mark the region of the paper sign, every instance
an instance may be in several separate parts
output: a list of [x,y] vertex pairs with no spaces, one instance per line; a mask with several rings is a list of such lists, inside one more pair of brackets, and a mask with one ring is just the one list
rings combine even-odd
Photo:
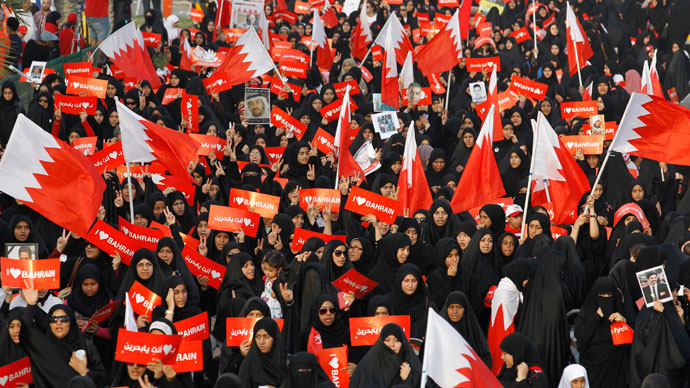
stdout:
[[217,290],[219,289],[223,278],[226,271],[225,267],[212,260],[205,257],[193,249],[186,245],[185,246],[182,251],[182,255],[190,271],[195,277],[200,276],[208,277],[208,286],[209,286]]
[[334,136],[329,133],[323,129],[319,128],[314,136],[313,142],[318,150],[326,154],[332,153],[335,154],[335,141]]
[[500,57],[496,56],[495,57],[475,58],[465,58],[467,71],[470,72],[482,72],[484,69],[490,72],[493,71],[493,66],[496,65],[496,71],[501,71],[500,62]]
[[181,335],[161,335],[142,332],[127,331],[125,328],[119,328],[115,354],[115,360],[127,363],[135,363],[141,365],[146,365],[156,359],[167,365],[171,364],[179,350],[182,339]]
[[371,346],[379,339],[380,331],[386,324],[393,323],[398,324],[403,330],[408,340],[410,336],[410,315],[398,316],[381,316],[354,318],[349,318],[351,346]]
[[304,245],[308,239],[313,237],[317,237],[321,239],[326,243],[327,243],[333,240],[339,240],[346,244],[346,236],[340,235],[328,235],[296,227],[294,230],[293,240],[291,245],[291,249],[295,251],[301,251]]
[[244,209],[214,205],[210,205],[209,214],[208,227],[211,229],[224,231],[232,233],[237,232],[240,227],[245,234],[252,237],[256,237],[259,221],[261,216],[257,213],[251,212]]
[[184,91],[180,88],[167,88],[164,93],[161,103],[162,105],[166,105],[175,100],[181,97],[181,93]]
[[105,98],[108,81],[99,79],[89,78],[77,76],[73,76],[67,79],[67,87],[66,91],[68,94],[79,95],[84,92],[89,96],[100,98]]
[[[157,176],[164,176],[165,172],[165,168],[159,163],[155,162],[151,164],[146,166],[130,166],[130,171],[133,179],[137,179],[143,185],[144,174],[148,171],[153,180]],[[118,179],[121,181],[127,178],[130,175],[128,175],[126,166],[122,165],[123,166],[118,166],[116,170],[118,175]]]
[[95,114],[97,101],[96,97],[89,97],[73,96],[62,94],[55,94],[55,109],[60,109],[62,113],[73,114],[78,115],[85,111],[87,115],[91,115]]
[[[320,112],[323,118],[330,122],[334,121],[338,119],[343,102],[343,98],[334,101],[320,110]],[[350,99],[350,109],[352,113],[358,108],[356,104]]]
[[[613,140],[613,138],[618,129],[618,123],[614,121],[608,121],[604,123],[604,131],[605,140]],[[582,127],[583,130],[586,135],[591,135],[591,128],[589,124],[585,123]]]
[[[253,337],[253,330],[255,323],[261,318],[235,317],[228,317],[226,320],[226,343],[228,347],[239,347],[244,340],[251,341]],[[284,319],[274,319],[278,325],[280,331],[282,331],[284,323]]]
[[345,346],[335,348],[329,348],[320,350],[318,356],[319,363],[326,373],[332,383],[337,387],[345,387],[349,386],[349,381],[347,351],[347,347]]
[[610,325],[610,329],[613,343],[615,345],[629,344],[632,343],[634,335],[633,329],[625,322],[621,321],[616,321],[618,322],[614,322]]
[[286,147],[264,147],[264,151],[265,151],[268,157],[270,163],[275,163],[281,159],[283,157]]
[[[176,355],[175,362],[171,367],[178,373],[197,371],[203,370],[203,341],[187,341],[183,340],[180,344],[179,349]],[[176,329],[179,322],[175,322]]]
[[370,292],[376,287],[378,286],[378,283],[368,278],[357,271],[353,267],[351,269],[331,283],[336,287],[345,293],[354,292],[356,298],[359,299]]
[[102,174],[109,169],[113,169],[125,163],[125,160],[123,154],[121,141],[105,148],[89,157],[100,174]]
[[226,72],[221,72],[219,73],[215,73],[211,76],[207,78],[202,79],[202,82],[206,90],[207,94],[218,93],[228,90],[232,88],[229,78]]
[[154,308],[161,304],[162,300],[161,297],[143,285],[139,282],[135,280],[128,293],[133,311],[138,315],[146,315],[150,317]]
[[2,285],[17,288],[26,288],[25,281],[31,286],[33,284],[33,288],[39,290],[59,289],[60,285],[60,259],[50,259],[32,260],[14,259],[3,257],[0,260],[2,271]]
[[261,193],[238,189],[231,188],[229,199],[229,205],[236,208],[248,210],[253,209],[254,212],[260,214],[261,217],[272,218],[277,214],[279,209],[280,197]]
[[205,311],[201,313],[191,317],[174,323],[176,329],[179,335],[183,336],[183,342],[192,341],[202,341],[209,338],[209,328],[208,315]]
[[351,88],[349,93],[352,95],[361,93],[358,83],[354,80],[349,80],[351,81],[346,81],[333,84],[333,86],[335,89],[336,96],[341,99],[345,94],[348,84]]
[[314,189],[301,189],[299,193],[299,204],[306,212],[310,203],[311,203],[318,208],[324,208],[328,207],[332,212],[340,212],[341,194],[339,190],[335,189],[323,189],[318,188]]
[[75,62],[73,63],[64,63],[63,66],[64,74],[65,78],[70,78],[73,76],[77,76],[90,78],[93,74],[93,70],[92,66],[90,62]]
[[397,213],[401,206],[399,201],[365,190],[355,186],[351,190],[344,209],[349,210],[361,215],[365,215],[372,214],[376,216],[377,220],[385,222],[392,225],[395,221]]
[[636,217],[646,231],[650,226],[650,224],[641,208],[637,204],[633,203],[628,203],[623,205],[615,212],[614,217],[614,221],[613,226],[615,226],[621,219],[624,215],[630,214]]
[[549,85],[544,84],[521,77],[513,75],[511,79],[511,83],[509,89],[512,90],[518,94],[537,100],[543,100],[546,94]]
[[98,220],[85,237],[86,240],[90,242],[109,255],[119,253],[123,264],[128,265],[130,264],[131,258],[138,247],[134,240],[129,238],[102,220]]
[[374,61],[383,61],[384,57],[383,56],[383,51],[381,47],[382,46],[374,45],[371,48],[372,57]]
[[572,156],[575,155],[578,149],[582,150],[583,154],[588,155],[601,155],[603,148],[604,136],[598,135],[577,135],[573,136],[562,136],[561,140]]
[[224,149],[227,141],[217,136],[194,133],[190,133],[189,136],[200,144],[199,150],[197,151],[197,155],[204,156],[214,153],[218,160],[222,160],[224,156]]
[[144,43],[146,47],[158,47],[161,43],[161,34],[154,33],[143,31],[142,30],[142,34],[144,39]]
[[[152,175],[152,180],[157,187],[164,192],[167,188],[171,187],[182,194],[189,205],[194,207],[194,202],[196,190],[195,186],[187,179],[179,178],[175,176],[167,175],[163,176],[159,175]],[[157,228],[166,232],[166,230],[159,227]],[[165,233],[166,236],[173,237],[167,233]],[[153,221],[150,227],[153,228]]]
[[529,39],[530,39],[530,35],[525,25],[523,27],[511,33],[509,36],[515,38],[516,42],[519,44]]
[[159,240],[165,236],[164,232],[160,230],[143,227],[130,223],[120,216],[118,220],[119,229],[124,235],[136,241],[140,247],[146,248],[155,251]]
[[[421,93],[420,98],[415,106],[422,105],[432,105],[432,93],[430,87],[421,87]],[[402,101],[403,106],[408,106],[409,104],[407,89],[401,89]]]
[[190,9],[190,13],[189,15],[191,20],[201,23],[202,22],[204,17],[204,12],[201,10],[193,7]]
[[576,116],[587,118],[598,114],[598,110],[597,101],[577,101],[573,102],[565,102],[561,103],[561,116],[564,120],[566,119],[570,119]]
[[96,322],[101,323],[107,320],[115,309],[121,302],[118,300],[116,300],[103,307],[96,312],[88,321],[81,331],[82,333],[85,332],[88,327],[92,322]]
[[199,124],[198,117],[199,105],[199,101],[198,96],[194,95],[184,94],[182,98],[181,105],[181,111],[182,119],[186,124],[186,128],[188,132],[197,133],[199,132]]
[[94,136],[92,137],[84,137],[78,138],[73,140],[71,144],[74,149],[86,156],[92,155],[96,149],[96,145],[98,138]]
[[307,127],[302,123],[275,105],[271,111],[270,117],[271,119],[271,124],[278,128],[284,127],[288,130],[294,133],[297,139],[301,139],[306,131]]
[[1,367],[0,368],[0,387],[16,388],[20,383],[29,384],[33,382],[33,377],[32,377],[30,361],[29,357],[24,357],[14,362]]
[[283,58],[281,58],[278,68],[280,73],[284,76],[294,78],[306,79],[307,75],[307,70],[308,64],[304,63],[294,62],[286,60]]

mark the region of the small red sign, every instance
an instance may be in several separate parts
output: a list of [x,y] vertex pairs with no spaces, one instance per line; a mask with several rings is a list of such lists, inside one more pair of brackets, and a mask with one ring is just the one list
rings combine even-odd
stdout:
[[175,322],[175,327],[179,335],[183,336],[183,342],[192,341],[202,341],[209,338],[209,328],[208,315],[205,311],[201,313],[180,321]]
[[[228,347],[239,347],[244,340],[251,341],[253,337],[253,329],[256,322],[260,318],[236,317],[228,317],[226,320],[226,343]],[[282,331],[284,323],[284,319],[274,319],[278,325],[280,331]]]
[[121,142],[113,144],[90,156],[89,157],[100,174],[102,174],[109,169],[113,169],[125,163],[125,160],[123,155]]
[[208,277],[208,285],[217,290],[219,289],[226,270],[226,268],[214,261],[207,258],[188,246],[185,246],[182,251],[182,255],[190,271],[195,277],[200,276]]
[[48,259],[34,260],[14,259],[3,257],[0,260],[2,271],[2,285],[5,286],[19,288],[26,288],[25,282],[37,290],[54,289],[59,289],[60,285],[60,259]]
[[139,282],[135,280],[128,293],[131,305],[134,312],[138,315],[145,315],[151,317],[151,313],[155,307],[161,304],[162,300],[161,297],[143,285]]
[[95,114],[97,101],[96,97],[89,97],[73,96],[62,94],[55,94],[55,108],[60,109],[62,113],[73,114],[78,115],[85,111],[87,115],[91,115]]
[[545,96],[548,89],[548,85],[544,84],[521,77],[513,75],[511,79],[511,84],[509,88],[518,94],[537,100],[543,100]]
[[345,293],[354,292],[356,298],[359,299],[370,292],[379,285],[378,283],[370,279],[358,272],[353,268],[331,283]]
[[408,340],[410,336],[410,315],[405,315],[403,316],[381,316],[354,318],[349,318],[350,334],[351,342],[352,346],[371,346],[379,339],[380,331],[386,324],[393,323],[398,324],[403,330]]
[[179,350],[182,339],[181,335],[161,335],[142,332],[128,331],[122,328],[119,328],[115,354],[115,360],[127,363],[133,363],[141,365],[146,365],[156,359],[167,365],[172,364]]
[[209,212],[208,228],[216,230],[220,230],[233,233],[241,229],[247,236],[256,237],[260,218],[261,216],[257,213],[242,209],[215,205],[211,205]]
[[129,238],[105,222],[98,219],[85,238],[86,240],[95,245],[106,253],[112,255],[118,252],[124,265],[130,265],[130,260],[138,246],[135,241]]
[[229,205],[240,209],[249,210],[259,214],[263,217],[270,218],[274,217],[278,213],[280,200],[280,197],[256,192],[232,188],[231,189],[229,199]]
[[313,189],[301,189],[299,194],[299,205],[307,212],[309,204],[312,204],[318,208],[322,209],[328,207],[333,212],[340,212],[341,196],[340,190],[334,189],[326,189],[317,188]]
[[309,238],[313,237],[317,237],[321,239],[326,243],[333,240],[339,240],[346,244],[346,236],[340,235],[328,235],[296,227],[294,230],[293,240],[291,245],[291,249],[295,251],[301,251],[304,245]]
[[[183,340],[180,344],[179,349],[176,355],[175,362],[171,367],[178,373],[195,371],[199,371],[203,369],[203,341],[189,341]],[[175,322],[175,326],[177,326],[179,322]]]
[[0,386],[5,387],[17,387],[20,383],[29,384],[33,382],[33,377],[32,377],[30,361],[29,357],[24,357],[14,362],[1,367],[0,368]]
[[345,209],[356,213],[362,215],[374,214],[378,220],[391,224],[395,222],[398,210],[401,208],[400,202],[391,198],[386,197],[355,186],[351,190],[349,197],[345,205]]

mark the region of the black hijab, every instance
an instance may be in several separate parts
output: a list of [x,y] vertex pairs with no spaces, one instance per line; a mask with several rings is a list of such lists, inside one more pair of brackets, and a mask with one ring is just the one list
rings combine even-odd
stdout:
[[[249,352],[242,363],[239,372],[239,376],[242,382],[242,387],[247,388],[252,388],[264,385],[270,385],[276,387],[280,386],[283,381],[286,377],[286,353],[278,326],[274,320],[267,317],[265,317],[256,322],[254,329],[254,335]],[[260,351],[256,342],[256,334],[263,328],[273,340],[272,348],[266,354]]]
[[393,290],[395,284],[393,280],[401,265],[397,258],[398,249],[411,245],[409,238],[402,233],[390,233],[379,241],[376,256],[376,263],[367,276],[378,283],[377,291],[380,293],[387,293]]
[[280,388],[317,388],[324,384],[334,387],[328,376],[318,362],[315,355],[307,352],[300,352],[293,355],[289,361],[287,376]]
[[[428,310],[429,307],[433,306],[433,302],[430,300],[429,293],[421,275],[421,272],[417,266],[409,263],[406,263],[401,265],[396,275],[392,291],[390,294],[391,310],[391,315],[409,315],[411,320],[411,338],[423,339],[425,335]],[[417,281],[417,287],[411,295],[405,293],[402,286],[402,282],[407,275],[411,275],[415,277]]]
[[[125,274],[117,294],[116,300],[122,301],[120,307],[124,307],[124,294],[129,291],[134,282],[137,281],[164,299],[167,294],[167,280],[164,274],[161,270],[157,259],[152,251],[144,248],[141,248],[134,253],[129,266]],[[152,263],[153,267],[153,273],[149,279],[144,280],[139,277],[136,267],[139,262],[145,259]]]
[[406,262],[413,263],[419,267],[423,274],[429,274],[435,267],[433,246],[422,241],[422,226],[415,218],[405,218],[400,224],[399,231],[405,233],[410,228],[414,228],[417,234],[417,239],[416,243],[410,246],[410,252]]
[[491,286],[497,285],[500,280],[501,265],[499,260],[493,247],[488,253],[482,253],[480,249],[480,242],[483,237],[487,235],[492,236],[491,229],[483,228],[477,231],[472,238],[465,252],[461,261],[461,267],[466,271],[470,272],[476,277],[479,288],[480,295],[485,296]]
[[[337,279],[344,274],[354,266],[350,261],[345,243],[339,240],[333,240],[327,243],[321,258],[321,263],[326,271],[328,278],[331,282]],[[344,257],[345,261],[342,267],[338,267],[335,263],[333,258],[335,250],[343,251],[341,258]]]
[[[242,267],[248,262],[253,262],[252,258],[248,253],[241,252],[234,255],[227,267],[223,280],[218,291],[218,295],[223,297],[223,292],[227,290],[234,290],[236,297],[247,299],[253,296],[259,296],[263,290],[263,285],[257,274],[256,269],[254,279],[248,279],[242,271]],[[227,297],[232,294],[228,294]]]
[[[311,311],[311,320],[312,326],[321,336],[322,343],[324,349],[338,347],[345,345],[349,345],[349,330],[342,320],[341,312],[338,307],[338,300],[336,296],[329,294],[321,294],[314,300]],[[327,301],[331,302],[337,311],[336,316],[332,324],[329,327],[323,324],[319,317],[319,310],[322,304]]]
[[[492,357],[488,345],[487,340],[477,319],[474,314],[472,306],[464,293],[459,291],[454,291],[449,294],[440,312],[441,316],[454,327],[457,332],[461,334],[464,339],[469,343],[472,348],[486,364],[490,369],[492,365]],[[464,308],[464,313],[458,322],[452,322],[448,314],[448,308],[453,304],[458,304]]]
[[[430,215],[423,233],[423,241],[433,245],[437,244],[437,241],[444,237],[456,237],[452,234],[456,231],[456,226],[459,222],[456,215],[453,212],[449,202],[444,199],[438,199],[433,202],[429,210]],[[440,226],[437,226],[433,219],[433,215],[438,208],[443,208],[448,215],[448,217],[444,225]]]
[[362,252],[359,260],[355,261],[351,261],[352,264],[357,271],[363,274],[368,274],[375,262],[374,249],[369,239],[362,237],[356,237],[351,240],[350,244],[351,246],[353,241],[358,241],[362,246]]
[[505,231],[506,217],[503,207],[497,204],[485,204],[480,210],[480,214],[483,210],[491,221],[491,226],[487,227],[491,230],[491,232],[495,242],[501,234]]
[[[101,308],[107,305],[111,301],[106,291],[106,286],[103,281],[101,270],[95,264],[87,263],[81,265],[78,270],[75,279],[72,293],[66,299],[67,303],[75,312],[80,314],[85,317],[91,317]],[[92,296],[88,296],[83,292],[81,284],[87,279],[93,279],[97,281],[98,285],[98,291]]]
[[[190,299],[192,304],[196,304],[200,301],[198,286],[195,278],[191,273],[181,253],[177,244],[173,238],[169,237],[164,237],[159,240],[156,250],[156,257],[159,261],[159,265],[163,273],[168,277],[175,275],[179,275],[184,281]],[[170,264],[168,264],[158,257],[158,252],[164,247],[168,247],[172,252],[173,258]]]
[[7,365],[20,359],[26,356],[26,354],[22,346],[21,342],[18,344],[13,341],[9,334],[9,327],[13,321],[17,321],[22,322],[22,317],[24,313],[24,308],[14,308],[7,313],[7,318],[0,325],[0,365]]

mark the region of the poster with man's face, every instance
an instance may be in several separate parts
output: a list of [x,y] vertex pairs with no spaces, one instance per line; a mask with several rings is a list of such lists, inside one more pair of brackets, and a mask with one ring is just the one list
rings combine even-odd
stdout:
[[636,273],[639,285],[641,289],[645,304],[648,307],[653,306],[658,299],[663,303],[672,300],[673,297],[663,265],[651,268]]
[[245,119],[251,124],[270,124],[270,112],[271,108],[270,103],[270,90],[266,88],[245,88],[245,112]]
[[38,249],[38,244],[34,243],[5,243],[5,257],[14,259],[33,260],[38,259],[37,255]]
[[487,97],[484,82],[469,83],[471,97],[473,102],[478,104],[486,101]]
[[47,62],[32,61],[29,73],[29,81],[39,83],[42,81],[45,69]]
[[260,27],[261,18],[263,14],[263,2],[241,1],[233,1],[231,17],[231,27],[238,28],[247,29],[251,27],[255,28],[257,32]]

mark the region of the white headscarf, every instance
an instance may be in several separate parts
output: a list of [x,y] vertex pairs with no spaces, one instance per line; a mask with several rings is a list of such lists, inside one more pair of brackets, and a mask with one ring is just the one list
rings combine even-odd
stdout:
[[167,18],[166,19],[164,25],[167,31],[168,36],[168,40],[171,42],[176,38],[178,38],[181,30],[173,25],[178,22],[179,22],[179,17],[173,14]]
[[578,378],[583,377],[585,378],[585,388],[590,388],[590,387],[586,370],[584,367],[578,364],[572,364],[564,368],[562,376],[559,383],[558,388],[571,388],[571,381]]

